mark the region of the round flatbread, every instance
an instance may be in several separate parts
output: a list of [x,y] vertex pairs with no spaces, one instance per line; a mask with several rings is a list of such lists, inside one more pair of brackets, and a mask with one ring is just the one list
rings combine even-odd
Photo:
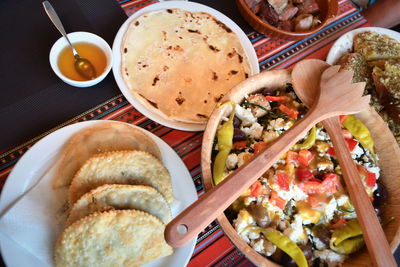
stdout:
[[171,219],[171,213],[170,206],[158,191],[151,187],[139,185],[114,185],[101,186],[83,195],[74,205],[71,210],[66,224],[67,226],[82,218],[95,212],[104,211],[114,209],[122,210],[125,209],[132,209],[144,211],[159,218],[163,223],[167,224]]
[[140,266],[158,258],[172,254],[173,250],[164,240],[164,233],[165,225],[157,218],[147,213],[134,210],[115,210],[106,212],[97,213],[87,216],[68,227],[64,231],[57,242],[55,249],[55,263],[56,267],[69,266]]
[[131,93],[144,105],[153,112],[158,114],[166,119],[192,123],[205,123],[218,101],[232,88],[250,75],[250,67],[243,48],[237,35],[223,23],[208,13],[200,12],[191,12],[178,9],[169,9],[146,13],[131,22],[123,38],[121,46],[121,69],[122,75]]
[[63,148],[60,163],[53,184],[53,188],[57,188],[69,185],[73,177],[86,160],[88,160],[92,155],[103,152],[123,150],[143,150],[149,152],[161,160],[161,154],[159,149],[155,142],[147,135],[140,130],[126,124],[110,121],[108,122],[88,127],[81,130],[74,134]]
[[149,153],[144,151],[119,151],[117,152],[108,152],[95,155],[85,162],[74,177],[69,190],[69,201],[70,207],[83,195],[96,187],[107,184],[147,185],[155,188],[158,192],[162,194],[168,203],[172,203],[173,199],[173,194],[171,182],[171,178],[168,171],[158,159]]

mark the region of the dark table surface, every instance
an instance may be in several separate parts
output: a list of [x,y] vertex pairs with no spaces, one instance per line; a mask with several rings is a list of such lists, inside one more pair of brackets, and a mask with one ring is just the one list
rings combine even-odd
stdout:
[[[111,72],[104,81],[94,87],[86,88],[78,88],[70,86],[60,81],[52,71],[48,62],[48,56],[51,46],[60,36],[44,12],[40,0],[25,0],[21,1],[3,0],[0,4],[0,33],[3,37],[0,43],[1,58],[0,63],[0,79],[1,83],[0,100],[0,123],[2,127],[0,143],[0,151],[4,151],[11,147],[22,143],[54,127],[119,94],[120,93]],[[103,37],[111,46],[115,35],[120,25],[128,18],[115,0],[87,0],[83,1],[73,0],[51,0],[53,5],[58,13],[68,32],[79,31],[87,31],[95,33]],[[247,33],[254,30],[244,21],[232,0],[198,0],[197,2],[203,3],[220,11],[232,19]],[[400,250],[398,249],[395,254],[397,262],[400,262]],[[399,31],[399,26],[394,29]],[[1,260],[0,265],[4,265]]]

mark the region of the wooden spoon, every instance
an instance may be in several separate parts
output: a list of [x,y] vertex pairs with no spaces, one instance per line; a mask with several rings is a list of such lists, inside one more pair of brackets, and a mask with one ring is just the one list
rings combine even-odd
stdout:
[[[268,169],[276,162],[283,153],[287,151],[318,122],[330,117],[345,114],[351,114],[356,113],[368,107],[369,97],[362,97],[364,85],[356,84],[351,84],[352,73],[346,72],[338,72],[337,67],[331,67],[324,72],[322,76],[322,82],[321,93],[319,98],[312,106],[307,114],[292,127],[282,135],[266,149],[261,152],[250,161],[239,168],[224,179],[223,181],[186,209],[167,225],[164,233],[166,241],[173,247],[181,247],[194,238],[235,200],[240,196],[242,192],[248,188]],[[239,90],[262,84],[263,78],[263,74],[259,74],[239,84],[234,90]],[[227,104],[221,108],[228,108]]]
[[[341,126],[338,117],[332,117],[322,121],[324,127],[327,131],[332,141],[343,175],[349,194],[356,211],[358,220],[363,231],[364,238],[374,266],[397,266],[386,238],[373,207],[361,181],[357,168],[351,155],[341,130]],[[300,61],[294,68],[292,74],[292,79],[293,87],[297,95],[306,106],[310,107],[319,94],[320,78],[322,74],[330,65],[323,61],[314,59]]]

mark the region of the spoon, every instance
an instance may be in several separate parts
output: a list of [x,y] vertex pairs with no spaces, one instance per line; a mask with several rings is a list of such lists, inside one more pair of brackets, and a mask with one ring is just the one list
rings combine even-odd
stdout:
[[96,71],[94,67],[90,61],[88,59],[80,57],[70,41],[60,20],[56,12],[52,6],[49,1],[43,1],[42,3],[45,10],[50,19],[61,34],[64,36],[68,43],[71,49],[74,56],[74,66],[77,72],[84,78],[90,80],[96,78]]
[[[331,117],[322,121],[324,127],[327,131],[332,141],[343,175],[349,194],[356,211],[358,220],[363,231],[364,239],[373,262],[375,266],[396,266],[395,260],[392,254],[388,243],[370,200],[361,181],[357,168],[351,155],[341,130],[341,125],[338,117]],[[318,96],[320,84],[320,79],[321,75],[330,65],[323,61],[314,59],[300,61],[294,68],[292,74],[292,81],[294,90],[296,94],[305,105],[310,107]]]
[[[336,116],[343,114],[351,114],[356,113],[368,107],[369,97],[362,97],[364,86],[361,84],[351,84],[352,73],[346,72],[338,72],[337,67],[330,67],[323,73],[322,78],[321,94],[310,109],[308,113],[274,142],[245,164],[229,175],[219,184],[213,188],[181,213],[167,225],[164,234],[166,240],[172,247],[179,247],[183,246],[192,239],[208,225],[248,188],[267,170],[278,160],[283,153],[287,151],[310,130],[313,125],[329,117]],[[261,88],[265,86],[265,81],[270,77],[268,72],[264,72],[249,79],[239,84],[234,90],[239,91],[251,88]],[[228,111],[229,105],[223,105],[222,111]],[[221,111],[219,110],[215,110],[211,117]],[[205,140],[210,137],[204,136]]]

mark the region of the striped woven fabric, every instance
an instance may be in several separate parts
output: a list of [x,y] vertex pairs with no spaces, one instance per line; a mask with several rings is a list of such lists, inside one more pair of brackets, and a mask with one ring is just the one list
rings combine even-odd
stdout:
[[[0,155],[0,190],[1,190],[11,170],[20,157],[36,142],[48,134],[64,126],[83,121],[105,119],[121,121],[137,125],[157,135],[170,145],[184,161],[191,174],[199,196],[205,193],[201,177],[200,156],[202,133],[187,132],[175,130],[165,127],[147,118],[137,111],[121,94],[102,104],[89,110],[82,114],[23,144],[19,145]],[[305,58],[314,58],[325,59],[329,49],[335,40],[346,32],[366,25],[366,21],[349,0],[340,0],[339,5],[339,15],[336,20],[314,35],[300,41],[287,41],[273,40],[257,32],[253,32],[248,35],[256,51],[259,61],[261,71],[273,69],[290,68],[298,61]],[[195,249],[188,266],[253,266],[229,240],[224,234],[217,222],[213,222],[199,234]],[[118,2],[125,11],[128,16],[132,14],[139,9],[156,2],[155,0],[123,0]]]

